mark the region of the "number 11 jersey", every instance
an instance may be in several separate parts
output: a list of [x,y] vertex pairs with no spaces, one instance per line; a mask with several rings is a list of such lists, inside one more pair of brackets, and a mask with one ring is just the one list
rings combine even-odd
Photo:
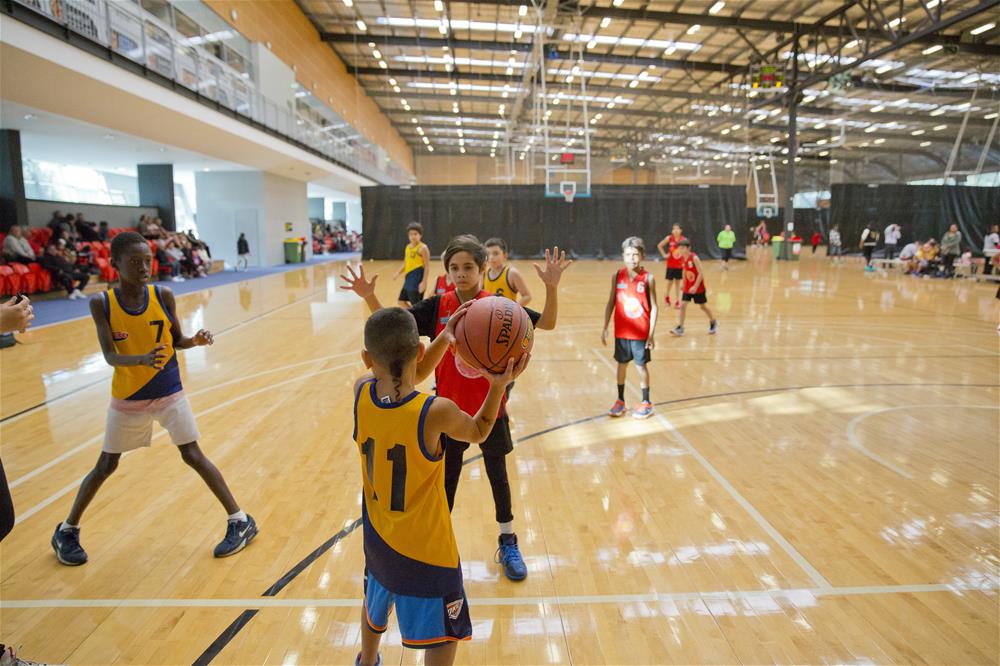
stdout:
[[120,302],[120,289],[111,289],[103,293],[104,310],[110,325],[115,351],[124,355],[146,355],[161,344],[166,347],[160,352],[167,361],[159,370],[145,365],[115,367],[112,383],[112,397],[119,400],[152,400],[172,395],[182,390],[182,386],[177,358],[173,345],[171,322],[158,287],[154,285],[146,285],[143,304],[138,310],[130,310]]
[[381,401],[376,394],[376,379],[371,379],[360,386],[355,403],[355,440],[359,451],[363,484],[362,513],[366,567],[385,588],[396,594],[421,597],[440,597],[462,589],[462,572],[445,491],[443,455],[433,456],[424,440],[424,424],[434,396],[415,391],[398,402]]

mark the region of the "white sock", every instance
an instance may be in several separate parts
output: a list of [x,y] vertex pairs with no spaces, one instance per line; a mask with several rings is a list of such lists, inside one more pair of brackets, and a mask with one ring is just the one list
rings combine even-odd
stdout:
[[500,534],[514,535],[513,523],[512,521],[504,523],[499,523]]
[[73,529],[78,529],[80,525],[72,525],[65,521],[63,521],[60,527],[60,531],[63,531]]
[[243,522],[247,520],[247,515],[244,511],[240,510],[235,513],[228,516],[228,521],[232,521]]

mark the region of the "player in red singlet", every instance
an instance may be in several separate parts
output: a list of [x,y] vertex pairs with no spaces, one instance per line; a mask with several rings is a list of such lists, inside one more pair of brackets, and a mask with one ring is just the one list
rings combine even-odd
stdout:
[[718,324],[714,315],[707,305],[706,289],[701,262],[697,255],[692,252],[690,242],[684,238],[679,244],[682,260],[684,282],[683,287],[682,306],[679,315],[679,323],[670,333],[676,336],[682,336],[684,332],[684,324],[687,306],[689,301],[693,301],[698,304],[708,317],[710,322],[709,335],[717,332]]
[[681,308],[681,282],[683,278],[681,256],[679,246],[680,242],[687,239],[682,235],[682,227],[675,223],[672,228],[672,232],[658,243],[657,248],[662,256],[666,259],[667,264],[666,273],[667,286],[666,305],[671,306],[671,292],[675,292],[673,302],[675,308]]
[[605,324],[602,333],[602,344],[607,345],[608,327],[613,313],[615,329],[615,348],[614,357],[617,362],[617,382],[618,398],[609,411],[609,416],[618,417],[625,413],[624,390],[628,361],[634,361],[640,378],[642,401],[633,412],[633,418],[647,418],[652,415],[652,405],[649,394],[649,372],[647,367],[654,344],[654,334],[658,308],[656,301],[654,277],[640,265],[644,255],[644,242],[639,237],[629,237],[622,244],[622,254],[624,266],[614,274],[605,314]]
[[438,296],[442,295],[446,293],[455,291],[455,284],[450,279],[449,275],[447,273],[438,276],[436,281],[434,294]]

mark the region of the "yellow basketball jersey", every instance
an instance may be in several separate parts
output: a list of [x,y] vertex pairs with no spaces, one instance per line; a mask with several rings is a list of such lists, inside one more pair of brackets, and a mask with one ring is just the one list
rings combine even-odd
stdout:
[[517,292],[512,286],[509,281],[509,273],[510,267],[508,263],[496,278],[492,278],[489,267],[484,274],[484,290],[489,292],[497,296],[503,296],[516,302],[517,300]]
[[148,366],[115,367],[112,384],[112,397],[123,400],[141,400],[161,398],[182,390],[178,364],[173,344],[170,318],[162,301],[158,286],[147,285],[144,304],[138,311],[130,311],[120,301],[118,288],[103,293],[105,313],[109,322],[116,352],[126,355],[142,355],[148,353],[161,344],[166,346],[161,352],[168,361],[158,370]]
[[442,596],[462,588],[459,556],[444,487],[443,456],[431,456],[423,437],[424,422],[434,396],[415,391],[399,402],[382,402],[376,395],[376,381],[372,379],[361,386],[355,401],[355,439],[359,451],[363,484],[363,517],[366,567],[389,591],[410,596]]
[[405,249],[404,269],[404,273],[409,273],[417,269],[424,267],[423,260],[421,253],[422,249],[427,247],[424,243],[420,243],[415,247],[408,244]]

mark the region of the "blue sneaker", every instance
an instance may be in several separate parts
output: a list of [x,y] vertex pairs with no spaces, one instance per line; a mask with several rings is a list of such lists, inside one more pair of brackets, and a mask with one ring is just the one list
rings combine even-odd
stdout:
[[[380,653],[377,653],[377,657],[376,661],[375,666],[382,666],[382,658]],[[356,656],[355,662],[355,666],[360,666],[361,655],[360,651]]]
[[617,400],[612,407],[608,412],[610,416],[615,417],[619,417],[623,415],[626,410],[626,406],[624,402],[625,401]]
[[248,514],[246,521],[228,521],[227,526],[226,537],[214,548],[214,556],[218,558],[226,557],[234,554],[240,551],[246,547],[258,533],[257,525],[253,517]]
[[87,562],[88,558],[86,553],[80,544],[79,538],[80,532],[80,528],[62,529],[61,521],[56,528],[51,541],[51,544],[60,563],[69,566],[78,566]]
[[646,419],[653,415],[653,406],[651,402],[643,401],[634,409],[632,416],[637,419]]
[[495,561],[501,564],[508,579],[514,581],[519,581],[524,580],[527,576],[527,568],[519,549],[516,535],[512,534],[509,535],[501,534],[498,539],[499,547],[495,556]]

